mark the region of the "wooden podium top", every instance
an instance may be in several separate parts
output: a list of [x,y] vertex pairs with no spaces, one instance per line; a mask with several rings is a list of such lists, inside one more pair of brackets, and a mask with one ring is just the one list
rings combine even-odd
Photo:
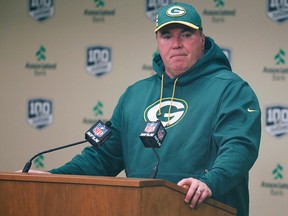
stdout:
[[[143,191],[147,187],[147,191],[151,190],[151,194],[147,197],[149,201],[149,196],[155,197],[156,200],[164,199],[171,195],[171,200],[176,200],[177,196],[182,201],[178,201],[181,205],[185,206],[184,199],[186,193],[185,189],[165,180],[159,179],[146,179],[136,178],[114,177],[104,177],[72,175],[61,175],[21,173],[13,173],[5,172],[0,174],[0,189],[3,195],[0,195],[0,202],[4,202],[7,198],[7,193],[18,193],[24,191],[28,194],[30,190],[34,192],[30,196],[42,196],[34,191],[40,189],[42,194],[50,192],[55,194],[58,190],[59,192],[66,186],[65,192],[70,192],[77,188],[82,187],[81,191],[73,192],[73,195],[77,194],[80,196],[86,197],[84,192],[81,196],[83,190],[92,190],[91,188],[99,188],[106,190],[106,191],[116,187],[118,191],[121,190],[120,196],[126,197],[124,196],[127,191],[127,196],[132,198],[133,190]],[[205,200],[205,205],[226,213],[220,214],[214,214],[217,215],[236,215],[236,209],[211,199]],[[101,191],[102,196],[103,194],[109,199],[113,199],[113,197],[107,197],[106,192]],[[42,185],[47,190],[42,191],[42,188],[38,185]],[[0,214],[7,210],[2,210],[0,205]],[[23,189],[30,186],[29,190]],[[166,191],[159,189],[164,187]],[[144,199],[143,194],[139,197]],[[3,191],[7,189],[4,196]],[[155,194],[155,193],[159,193],[159,197]],[[163,198],[161,194],[166,194]],[[140,200],[141,203],[147,203],[142,201]],[[54,185],[58,185],[56,189]],[[134,197],[138,199],[138,195]],[[190,208],[186,204],[186,208]],[[136,212],[135,208],[132,212]],[[133,202],[130,199],[129,203]],[[146,191],[144,194],[148,194]],[[121,213],[116,215],[122,215]],[[85,186],[90,186],[85,188]],[[99,192],[95,194],[99,194]]]

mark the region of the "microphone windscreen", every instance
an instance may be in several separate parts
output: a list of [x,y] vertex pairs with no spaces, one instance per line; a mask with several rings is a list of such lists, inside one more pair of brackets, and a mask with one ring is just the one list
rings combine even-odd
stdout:
[[140,133],[140,138],[145,147],[150,148],[160,148],[165,137],[167,132],[166,131],[160,120],[158,120],[154,122],[147,122],[141,134]]
[[93,147],[98,148],[102,145],[109,139],[111,135],[111,131],[110,128],[112,124],[110,121],[107,121],[105,125],[101,120],[98,120],[85,134],[85,138]]

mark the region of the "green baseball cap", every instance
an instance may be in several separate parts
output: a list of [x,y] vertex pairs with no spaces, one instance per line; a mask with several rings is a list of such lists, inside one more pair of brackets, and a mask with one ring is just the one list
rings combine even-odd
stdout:
[[185,25],[194,29],[197,29],[202,30],[202,23],[200,15],[198,13],[193,6],[179,2],[175,2],[163,7],[159,9],[156,19],[155,32],[156,32],[160,29],[165,26],[173,23],[177,23]]

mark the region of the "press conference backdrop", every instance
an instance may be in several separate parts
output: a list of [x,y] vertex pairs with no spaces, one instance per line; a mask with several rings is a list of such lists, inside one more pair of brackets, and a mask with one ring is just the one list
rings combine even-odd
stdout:
[[[0,171],[14,171],[22,168],[26,161],[40,151],[83,140],[85,131],[98,119],[105,121],[109,119],[119,97],[128,86],[138,80],[153,75],[151,60],[157,48],[153,30],[155,15],[158,8],[171,2],[170,0],[124,0],[118,1],[102,0],[0,0],[0,94],[1,98],[0,109],[0,139]],[[201,15],[205,34],[212,37],[221,47],[230,60],[234,71],[249,82],[259,98],[262,110],[262,134],[259,158],[250,172],[251,216],[274,215],[281,216],[287,215],[288,187],[288,85],[288,0],[192,0],[184,2],[193,4]],[[45,170],[62,165],[87,145],[79,146],[40,156],[34,160],[32,168]]]

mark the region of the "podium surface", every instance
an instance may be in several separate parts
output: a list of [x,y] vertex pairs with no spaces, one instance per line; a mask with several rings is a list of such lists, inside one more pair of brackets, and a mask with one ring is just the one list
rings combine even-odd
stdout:
[[184,201],[186,190],[170,182],[159,179],[145,179],[114,177],[101,177],[89,176],[67,175],[33,174],[27,173],[0,173],[0,215],[7,216],[47,216],[69,215],[86,216],[92,215],[97,216],[160,216],[179,215],[183,216],[187,215],[198,216],[227,216],[236,215],[235,209],[211,199],[206,200],[199,208],[192,209]]

